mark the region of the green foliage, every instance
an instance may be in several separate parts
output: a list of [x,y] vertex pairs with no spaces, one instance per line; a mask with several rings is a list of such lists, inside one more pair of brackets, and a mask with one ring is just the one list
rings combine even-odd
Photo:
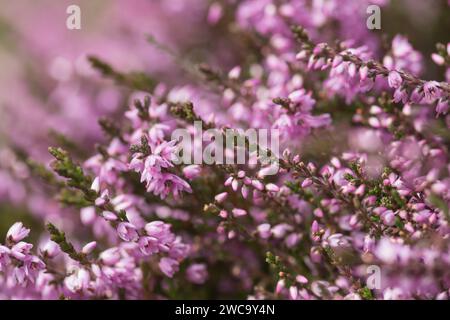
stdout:
[[92,178],[84,174],[83,169],[78,165],[73,162],[67,151],[61,148],[50,147],[49,150],[50,154],[56,159],[50,163],[51,168],[60,176],[68,179],[67,185],[83,191],[87,200],[92,201],[96,199],[97,193],[90,189],[92,184]]
[[91,64],[93,68],[97,69],[104,77],[109,78],[114,80],[117,84],[126,86],[133,89],[138,90],[150,92],[155,88],[156,82],[146,74],[142,72],[135,72],[123,73],[116,70],[109,64],[98,58],[94,56],[89,56],[88,59]]

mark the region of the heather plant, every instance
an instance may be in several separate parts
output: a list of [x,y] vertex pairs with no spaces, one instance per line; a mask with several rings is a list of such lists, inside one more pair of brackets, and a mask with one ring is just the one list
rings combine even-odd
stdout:
[[[108,103],[119,100],[114,109],[94,116],[86,101],[71,100],[71,89],[56,94],[57,101],[73,105],[56,120],[58,127],[76,128],[66,133],[51,129],[50,138],[30,146],[30,132],[19,128],[28,123],[18,117],[19,125],[13,131],[2,130],[6,146],[0,149],[0,212],[10,218],[0,245],[0,299],[150,299],[211,298],[316,300],[321,299],[449,299],[450,290],[450,212],[448,136],[450,94],[449,73],[450,45],[445,37],[428,50],[414,48],[412,36],[366,29],[367,7],[374,3],[389,12],[399,10],[389,1],[226,0],[209,2],[190,7],[198,30],[191,30],[193,37],[207,36],[211,46],[198,55],[184,54],[190,42],[174,34],[171,44],[160,40],[152,31],[139,29],[146,13],[137,10],[137,24],[130,24],[131,31],[175,65],[129,70],[100,49],[82,56],[90,71],[87,86],[76,86],[82,96],[91,98],[102,90],[107,90]],[[448,19],[448,2],[434,1],[441,11],[427,7],[440,28],[439,13]],[[171,22],[155,15],[153,22],[163,30],[169,30]],[[53,65],[53,74],[63,77],[68,65],[61,63]],[[78,77],[62,80],[61,89],[84,82]],[[19,109],[11,115],[28,112],[8,96],[8,106]],[[118,40],[117,48],[132,48],[129,40],[126,35]],[[53,128],[46,122],[38,125],[39,132]],[[41,118],[53,117],[51,110],[40,111]],[[177,1],[156,1],[154,8],[171,2],[175,7]],[[71,120],[69,111],[78,113],[80,123]],[[79,132],[77,125],[89,127],[92,132]],[[253,137],[260,133],[275,144]],[[42,155],[43,141],[51,161]],[[131,22],[122,18],[119,25],[126,26]],[[42,95],[53,93],[44,86]],[[157,55],[149,65],[159,63]]]

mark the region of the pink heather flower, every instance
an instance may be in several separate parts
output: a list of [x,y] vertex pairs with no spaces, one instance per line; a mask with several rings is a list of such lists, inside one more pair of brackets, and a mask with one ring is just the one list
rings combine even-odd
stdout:
[[9,255],[10,253],[10,249],[5,246],[1,245],[0,246],[0,272],[5,270],[5,267],[9,265],[9,261],[10,259]]
[[92,206],[90,207],[86,207],[81,209],[80,212],[80,218],[83,224],[85,225],[89,225],[93,223],[96,219],[97,215],[95,209],[96,208]]
[[299,52],[296,55],[296,59],[299,60],[305,60],[303,59],[307,58],[308,53],[306,52],[308,51],[303,50]]
[[408,39],[403,36],[400,35],[396,35],[393,40],[392,45],[392,49],[395,56],[399,57],[404,56],[410,52],[412,50],[413,50],[411,45],[408,40]]
[[230,186],[234,180],[234,177],[231,176],[227,178],[224,183],[224,186]]
[[175,273],[176,272],[177,272],[179,267],[179,263],[175,260],[171,258],[164,257],[160,259],[159,266],[160,269],[167,277],[172,278]]
[[307,178],[302,182],[301,186],[302,188],[306,188],[312,185],[313,181],[309,178]]
[[218,2],[213,2],[209,8],[207,19],[208,22],[212,25],[214,25],[218,23],[218,22],[221,18],[223,14],[223,10],[222,5]]
[[393,226],[395,223],[395,215],[393,211],[391,210],[386,210],[381,214],[381,218],[384,224],[385,224],[388,226]]
[[33,246],[34,245],[24,242],[18,242],[18,243],[14,245],[11,249],[10,254],[17,259],[20,260],[24,261],[30,253],[31,249]]
[[313,213],[316,217],[321,218],[324,216],[323,210],[321,208],[318,208],[314,209]]
[[436,53],[433,53],[431,56],[432,60],[438,65],[444,65],[445,61],[444,57],[443,57],[440,55]]
[[216,195],[214,199],[219,203],[221,203],[226,200],[226,199],[228,195],[228,193],[226,192],[222,192],[224,193],[221,193],[217,195]]
[[[129,168],[141,174],[141,182],[146,182],[147,191],[159,196],[163,199],[167,197],[170,194],[177,198],[182,192],[192,193],[192,189],[186,181],[175,175],[164,171],[164,169],[175,166],[172,163],[177,159],[176,152],[178,148],[176,139],[169,142],[163,142],[155,146],[150,145],[152,153],[149,156],[145,157],[140,153],[135,153],[129,165]],[[193,174],[193,167],[191,167],[186,174]]]
[[142,252],[142,254],[147,256],[158,252],[159,250],[158,242],[159,242],[157,238],[146,236],[144,236],[140,238],[138,242],[140,251]]
[[118,248],[113,247],[102,252],[99,257],[100,257],[100,259],[105,265],[109,265],[110,266],[116,264],[121,258],[121,256]]
[[109,202],[109,192],[106,188],[101,194],[100,197],[98,197],[95,201],[95,205],[100,207],[104,205]]
[[236,208],[232,209],[233,216],[236,217],[241,217],[247,215],[247,212],[243,209]]
[[93,251],[96,247],[97,246],[97,242],[95,241],[93,241],[88,243],[84,246],[83,246],[82,250],[81,250],[83,254],[88,255],[93,252]]
[[268,239],[271,235],[271,225],[267,223],[263,223],[265,224],[262,224],[257,227],[258,235],[263,239]]
[[220,210],[219,215],[221,218],[225,219],[229,216],[228,215],[227,211],[224,210]]
[[379,242],[375,250],[375,253],[378,258],[385,263],[389,264],[393,264],[397,259],[397,254],[400,253],[400,246],[394,243],[389,239],[385,238],[384,238],[379,241]]
[[41,248],[40,250],[42,255],[51,259],[55,257],[61,252],[60,248],[58,244],[50,240],[48,240]]
[[272,227],[271,231],[272,235],[276,238],[284,238],[287,232],[291,231],[292,230],[292,226],[285,223],[281,223]]
[[255,179],[251,181],[252,186],[258,190],[261,191],[265,190],[264,189],[264,185],[258,180]]
[[308,283],[308,279],[302,275],[297,275],[296,277],[296,281],[301,284],[305,284]]
[[125,241],[137,241],[139,237],[136,227],[132,224],[127,222],[122,222],[117,226],[117,230],[119,237]]
[[447,189],[447,185],[441,182],[437,182],[432,185],[432,191],[435,193],[439,195],[443,194],[448,188]]
[[359,72],[361,81],[363,81],[367,79],[368,73],[369,70],[367,66],[362,66],[364,67],[360,68]]
[[292,102],[297,103],[301,103],[304,101],[306,92],[304,89],[302,89],[294,91],[288,95],[288,97]]
[[[169,256],[179,261],[180,261],[186,258],[190,251],[191,247],[181,241],[181,237],[176,237],[170,244]],[[162,247],[160,244],[160,248]]]
[[183,173],[186,178],[190,180],[197,178],[200,174],[201,170],[201,167],[198,165],[190,165],[184,168],[183,169]]
[[437,103],[436,107],[436,111],[437,115],[443,114],[447,114],[450,107],[448,99],[447,101],[443,100],[441,100]]
[[347,194],[352,193],[356,190],[355,186],[349,183],[350,184],[344,185],[341,189],[343,194]]
[[428,220],[432,215],[432,213],[428,210],[423,210],[419,212],[414,214],[414,220],[417,222],[422,223],[426,223]]
[[228,74],[228,77],[231,79],[237,79],[239,78],[241,73],[241,69],[240,66],[236,66],[230,70]]
[[205,264],[192,264],[192,265],[188,267],[186,271],[187,279],[191,282],[195,284],[201,284],[205,283],[208,277],[208,274],[207,269]]
[[326,244],[333,248],[342,248],[347,247],[350,245],[349,238],[339,233],[337,233],[328,237],[325,241]]
[[419,74],[422,68],[422,55],[412,47],[407,38],[400,35],[394,37],[392,44],[392,56],[386,56],[383,61],[385,65],[388,69],[392,69],[403,70],[410,72],[413,74]]
[[396,103],[403,102],[401,103],[406,103],[408,100],[408,93],[404,90],[399,87],[399,88],[396,89],[394,93],[394,100]]
[[65,278],[64,283],[65,285],[70,291],[75,293],[78,292],[88,289],[90,278],[89,271],[83,268],[74,271],[69,277]]
[[286,289],[285,284],[285,280],[283,279],[279,280],[278,280],[275,288],[275,292],[276,294],[280,294]]
[[236,179],[234,179],[231,184],[233,191],[237,191],[239,186],[239,181]]
[[444,291],[445,292],[442,292],[436,296],[436,300],[448,300],[448,293]]
[[192,189],[188,183],[179,177],[173,174],[168,173],[164,174],[161,174],[157,172],[152,172],[153,176],[147,182],[147,191],[159,195],[162,199],[166,198],[171,193],[174,197],[178,197],[182,192],[192,193]]
[[425,98],[429,101],[435,100],[436,99],[440,97],[440,91],[438,82],[434,81],[429,81],[425,83],[423,87]]
[[250,190],[248,186],[247,185],[243,185],[241,189],[241,193],[244,199],[247,199],[249,195]]
[[99,177],[95,177],[95,178],[91,186],[91,189],[98,193],[100,190],[100,181]]
[[359,196],[363,196],[365,192],[365,185],[363,184],[361,185],[356,189],[354,193],[355,193],[355,195]]
[[289,289],[289,295],[291,300],[297,300],[299,291],[297,287],[295,286],[291,286]]
[[388,77],[388,82],[390,87],[396,89],[400,87],[402,83],[403,80],[400,74],[396,71],[390,71]]
[[162,239],[166,238],[169,233],[170,235],[170,225],[165,223],[161,221],[152,221],[154,222],[147,223],[145,226],[145,230],[147,234],[148,235],[155,238]]
[[317,233],[320,229],[319,222],[318,224],[317,220],[314,220],[311,225],[311,233]]
[[338,168],[338,169],[342,167],[340,160],[336,157],[333,157],[330,161],[332,165],[336,168]]
[[39,258],[36,256],[30,256],[29,258],[25,260],[24,265],[20,268],[19,268],[25,277],[25,280],[30,282],[34,284],[39,273],[39,272],[45,269],[45,265],[43,261]]
[[102,213],[102,217],[103,216],[105,220],[112,221],[116,221],[118,218],[116,214],[110,211],[103,211]]
[[14,243],[18,242],[27,237],[30,231],[30,229],[25,228],[21,222],[15,222],[10,228],[7,233],[6,238],[9,241]]
[[343,57],[340,55],[336,55],[333,60],[332,67],[333,68],[337,68],[343,61]]
[[296,233],[292,233],[287,236],[285,240],[285,243],[288,248],[293,248],[298,244],[301,239],[301,235]]
[[267,191],[273,192],[277,192],[281,189],[278,186],[272,183],[270,183],[265,186]]
[[147,157],[145,161],[145,168],[151,167],[164,168],[172,167],[173,163],[172,162],[176,160],[176,152],[178,148],[176,145],[178,141],[174,140],[168,142],[166,141],[161,143],[155,147],[151,147],[153,153]]
[[317,247],[312,247],[310,250],[310,256],[311,260],[315,263],[320,263],[322,260],[322,255],[320,249]]

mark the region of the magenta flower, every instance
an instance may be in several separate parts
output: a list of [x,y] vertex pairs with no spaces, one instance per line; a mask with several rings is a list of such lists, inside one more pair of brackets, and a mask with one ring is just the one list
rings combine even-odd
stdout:
[[9,259],[10,249],[2,245],[0,245],[0,271],[4,271],[6,266],[8,266],[9,262]]
[[388,82],[390,87],[396,89],[400,87],[402,83],[403,80],[400,74],[396,71],[390,71],[388,77]]
[[440,100],[436,106],[436,111],[437,115],[443,114],[447,114],[450,107],[449,101],[441,100],[441,102]]
[[216,2],[215,2],[211,4],[210,8],[209,8],[207,21],[212,25],[216,24],[221,18],[223,14],[223,9],[220,3]]
[[271,235],[271,225],[267,223],[265,223],[258,226],[257,229],[259,236],[263,239],[268,239]]
[[61,251],[58,245],[54,242],[50,240],[48,240],[45,244],[40,250],[41,252],[45,257],[52,258],[56,257]]
[[176,158],[175,151],[177,150],[176,141],[174,140],[170,142],[164,142],[155,147],[152,147],[153,154],[149,155],[146,159],[142,159],[143,155],[139,153],[136,153],[130,163],[129,168],[135,171],[141,173],[141,182],[146,182],[147,191],[159,196],[163,199],[167,197],[169,194],[177,197],[184,192],[192,193],[192,190],[188,183],[179,177],[173,174],[164,172],[163,170],[173,166],[173,162]]
[[12,256],[17,259],[23,261],[25,261],[30,254],[31,250],[33,246],[32,244],[24,242],[19,242],[13,246],[12,247],[10,252],[11,256]]
[[72,292],[80,292],[88,289],[90,281],[90,277],[89,273],[90,272],[85,269],[80,268],[80,269],[74,271],[69,277],[65,278],[64,283],[67,288]]
[[393,211],[391,210],[385,210],[381,215],[382,220],[386,225],[390,226],[394,225],[395,221],[395,215]]
[[199,285],[205,283],[208,277],[208,272],[205,264],[193,264],[188,267],[186,271],[187,279],[191,282]]
[[153,237],[144,236],[139,239],[138,244],[139,242],[139,248],[142,253],[143,254],[147,256],[159,252],[159,243],[158,239]]
[[241,217],[247,215],[247,214],[246,210],[238,208],[233,208],[235,209],[232,209],[233,216],[236,217]]
[[171,258],[162,257],[159,263],[159,267],[160,269],[167,277],[172,278],[176,271],[177,273],[179,266],[179,265],[177,261]]
[[118,248],[113,247],[104,251],[100,254],[100,259],[105,265],[109,265],[110,266],[116,264],[121,258],[121,256]]
[[190,165],[184,168],[183,169],[183,173],[186,178],[190,180],[194,179],[199,176],[201,171],[201,167],[198,165]]
[[163,239],[167,238],[170,233],[170,225],[165,223],[161,221],[152,221],[154,222],[147,223],[145,226],[145,230],[147,234],[151,237],[153,237],[159,239]]
[[228,195],[228,193],[226,192],[222,192],[224,193],[221,193],[217,195],[216,195],[214,199],[218,202],[220,203],[226,200],[226,199]]
[[122,222],[117,226],[117,230],[119,237],[125,241],[137,241],[139,237],[136,227],[130,223],[126,222]]
[[423,89],[425,97],[428,101],[432,101],[436,99],[440,98],[440,91],[439,84],[435,81],[429,81],[424,84]]
[[17,222],[12,225],[8,231],[6,236],[7,240],[11,242],[16,243],[27,237],[30,231],[30,229],[25,228],[21,222]]
[[97,246],[97,242],[95,241],[93,241],[88,243],[84,246],[83,246],[82,250],[81,250],[83,254],[87,255],[93,252],[93,251],[96,247]]

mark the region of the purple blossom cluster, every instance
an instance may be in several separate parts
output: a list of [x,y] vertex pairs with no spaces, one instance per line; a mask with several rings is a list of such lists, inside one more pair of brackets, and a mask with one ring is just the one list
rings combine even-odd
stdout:
[[[8,218],[0,218],[0,231],[6,235],[0,247],[0,299],[147,299],[210,298],[318,300],[323,299],[450,299],[450,167],[449,163],[450,43],[439,43],[429,57],[414,46],[414,35],[390,34],[366,29],[366,7],[373,3],[390,13],[396,10],[391,1],[228,0],[216,1],[155,1],[150,4],[137,1],[117,2],[104,15],[117,18],[112,27],[120,35],[108,41],[96,34],[55,58],[53,53],[64,41],[44,46],[27,39],[23,45],[34,48],[31,75],[10,72],[16,95],[34,106],[25,108],[8,93],[5,112],[11,121],[0,128],[5,143],[0,144],[0,213]],[[225,136],[230,128],[240,132],[247,129],[267,130],[279,140],[279,149],[256,153],[250,142],[244,144],[245,163],[180,163],[183,153],[203,155],[209,135]],[[208,130],[202,141],[188,142],[173,138],[173,131],[182,130],[193,137],[197,132],[196,122]],[[49,66],[49,78],[43,77],[38,88],[32,86],[41,63]],[[16,29],[28,35],[26,27],[16,22]],[[444,11],[449,9],[447,1],[437,1]],[[432,17],[440,11],[424,5]],[[227,156],[239,148],[224,146]],[[204,38],[210,45],[187,40]],[[189,28],[179,22],[189,15]],[[197,45],[199,53],[186,53]],[[53,25],[42,24],[44,32]]]

